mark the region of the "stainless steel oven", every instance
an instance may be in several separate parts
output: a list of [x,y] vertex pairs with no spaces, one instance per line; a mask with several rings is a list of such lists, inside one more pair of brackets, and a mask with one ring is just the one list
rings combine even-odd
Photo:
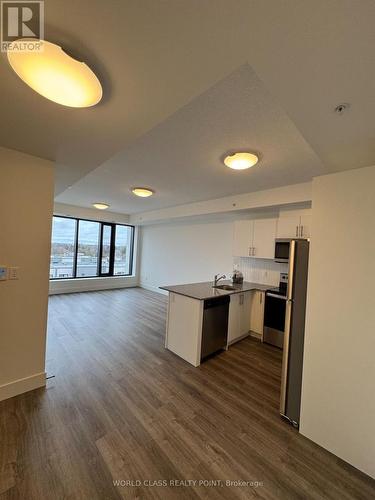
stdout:
[[283,349],[286,311],[286,304],[287,298],[284,291],[279,291],[275,292],[267,291],[265,295],[264,325],[263,336],[263,341]]
[[285,263],[289,262],[289,258],[290,250],[291,239],[280,239],[280,238],[275,240],[275,247],[274,260],[277,262]]

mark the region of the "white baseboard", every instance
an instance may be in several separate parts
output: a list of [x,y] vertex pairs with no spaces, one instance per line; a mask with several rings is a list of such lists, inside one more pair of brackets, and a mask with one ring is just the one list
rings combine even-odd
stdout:
[[16,380],[0,386],[0,401],[10,398],[29,391],[42,387],[46,385],[46,373],[42,372],[31,376]]
[[165,290],[161,290],[159,287],[141,282],[138,286],[141,288],[155,292],[165,295],[168,295],[168,292]]
[[253,338],[258,339],[256,340],[262,341],[262,335],[253,331],[250,330],[249,335]]
[[54,280],[50,281],[49,291],[49,295],[69,293],[74,293],[90,291],[94,291],[114,289],[133,287],[138,286],[138,279],[135,277],[117,277],[93,278],[66,280]]

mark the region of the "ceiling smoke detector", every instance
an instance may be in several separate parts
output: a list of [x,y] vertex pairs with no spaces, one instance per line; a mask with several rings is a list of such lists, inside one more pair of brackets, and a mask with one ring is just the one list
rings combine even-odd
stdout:
[[334,109],[335,113],[339,115],[341,115],[346,111],[349,109],[350,105],[349,103],[340,103],[342,104],[338,104]]

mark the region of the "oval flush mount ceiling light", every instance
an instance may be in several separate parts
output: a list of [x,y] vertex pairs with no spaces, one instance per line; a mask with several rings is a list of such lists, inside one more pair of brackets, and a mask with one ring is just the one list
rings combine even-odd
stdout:
[[99,80],[90,68],[84,63],[76,60],[63,51],[58,45],[42,40],[30,39],[31,43],[42,43],[42,48],[38,51],[18,51],[8,50],[8,60],[12,68],[19,77],[37,93],[52,101],[65,106],[81,108],[93,106],[102,99],[102,87]]
[[252,153],[246,152],[238,152],[227,156],[224,160],[224,164],[228,167],[232,169],[239,170],[244,170],[249,168],[255,165],[258,161],[258,156]]
[[104,210],[109,208],[109,205],[105,203],[93,203],[93,206],[98,209],[100,210]]
[[148,188],[140,187],[136,187],[131,189],[132,193],[140,197],[148,197],[154,194],[154,191]]

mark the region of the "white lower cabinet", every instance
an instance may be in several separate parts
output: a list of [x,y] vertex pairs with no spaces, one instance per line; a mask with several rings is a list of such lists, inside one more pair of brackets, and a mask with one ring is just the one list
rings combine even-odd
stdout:
[[253,291],[248,292],[233,294],[230,297],[229,315],[228,324],[228,345],[233,343],[247,335],[250,329],[250,315],[251,303]]
[[250,299],[250,330],[259,335],[262,339],[263,335],[264,311],[265,292],[256,290],[252,292]]

